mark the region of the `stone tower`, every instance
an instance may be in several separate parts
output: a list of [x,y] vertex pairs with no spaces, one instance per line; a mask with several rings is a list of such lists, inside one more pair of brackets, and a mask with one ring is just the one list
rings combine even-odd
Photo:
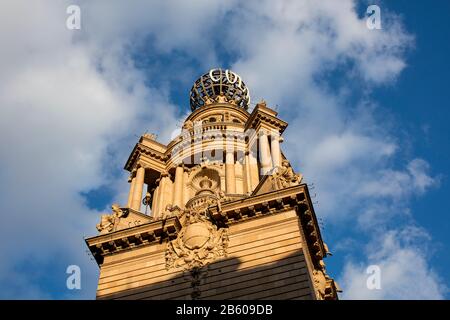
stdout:
[[330,253],[322,239],[306,183],[302,183],[302,175],[295,173],[279,147],[287,123],[277,117],[277,113],[261,101],[249,113],[250,99],[249,91],[239,75],[229,70],[214,69],[199,78],[190,91],[190,104],[192,112],[186,119],[179,135],[166,145],[156,141],[154,134],[144,134],[134,148],[125,165],[125,170],[130,171],[130,189],[127,206],[112,205],[112,213],[103,215],[97,227],[99,235],[85,239],[100,268],[97,299],[337,299],[337,284],[327,275],[323,259]]

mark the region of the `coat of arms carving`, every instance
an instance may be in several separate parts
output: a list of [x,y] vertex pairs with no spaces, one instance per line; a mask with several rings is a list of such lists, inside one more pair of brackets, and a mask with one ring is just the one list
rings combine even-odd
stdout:
[[177,238],[168,243],[166,254],[166,269],[184,266],[185,269],[189,269],[201,267],[208,263],[225,256],[228,245],[228,239],[227,228],[218,228],[209,213],[210,206],[216,206],[220,209],[220,199],[212,189],[213,183],[209,178],[205,177],[199,183],[200,189],[195,196],[186,203],[186,209],[182,210],[178,208],[177,215],[182,218],[182,222],[183,226]]
[[189,212],[186,215],[185,224],[182,229],[177,238],[168,243],[166,254],[166,269],[175,268],[184,266],[184,269],[190,269],[200,267],[221,257],[225,257],[228,244],[227,228],[219,228],[214,224],[204,215],[196,212],[193,214]]

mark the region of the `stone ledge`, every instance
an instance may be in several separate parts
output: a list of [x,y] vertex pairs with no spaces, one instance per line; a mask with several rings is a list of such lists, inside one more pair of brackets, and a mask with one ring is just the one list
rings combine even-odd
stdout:
[[103,257],[106,255],[117,253],[117,252],[155,243],[160,242],[166,238],[175,239],[181,229],[181,224],[177,217],[171,217],[169,218],[148,223],[102,235],[92,237],[85,239],[87,245],[93,256],[100,266],[103,262]]
[[210,208],[210,214],[218,224],[226,226],[251,219],[260,218],[267,215],[280,213],[291,209],[295,210],[300,221],[313,262],[316,268],[320,268],[320,262],[327,254],[323,242],[315,213],[313,208],[308,189],[306,184],[299,185],[254,196],[247,198],[222,204],[220,208],[217,206]]

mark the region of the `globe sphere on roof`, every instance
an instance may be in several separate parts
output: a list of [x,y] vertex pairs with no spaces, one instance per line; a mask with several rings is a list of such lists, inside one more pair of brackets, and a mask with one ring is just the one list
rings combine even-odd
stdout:
[[250,102],[250,97],[249,90],[239,75],[230,70],[216,69],[212,69],[207,73],[206,73],[196,80],[190,92],[190,105],[193,112],[196,109],[213,102],[228,102],[244,109],[248,109]]

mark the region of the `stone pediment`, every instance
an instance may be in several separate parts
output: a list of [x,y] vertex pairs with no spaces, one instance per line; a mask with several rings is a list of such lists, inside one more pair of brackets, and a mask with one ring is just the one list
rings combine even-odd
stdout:
[[257,195],[263,194],[274,191],[276,190],[273,185],[272,180],[268,174],[261,179],[259,183],[255,189],[252,194],[252,196]]
[[120,219],[117,225],[116,230],[120,230],[136,226],[153,221],[153,219],[151,216],[143,214],[137,211],[130,209],[126,209],[128,210],[128,214],[127,216]]

